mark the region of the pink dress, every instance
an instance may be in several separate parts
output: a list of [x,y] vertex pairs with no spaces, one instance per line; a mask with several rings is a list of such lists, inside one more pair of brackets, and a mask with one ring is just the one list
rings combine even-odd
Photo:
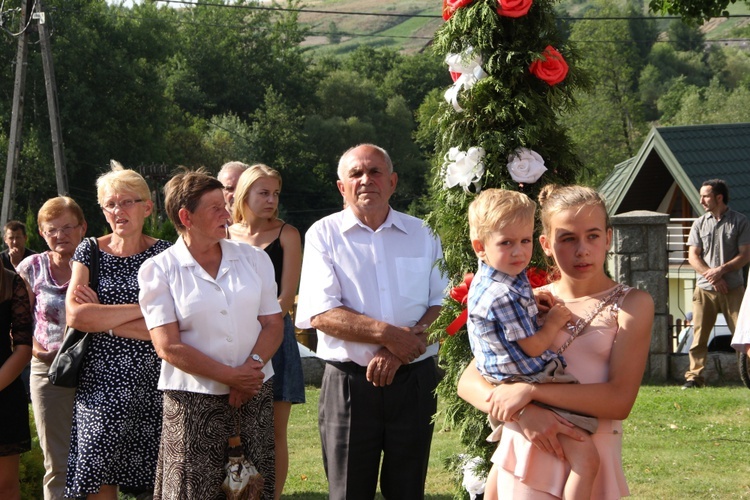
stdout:
[[[523,435],[517,423],[507,423],[502,434],[502,438],[492,459],[493,463],[514,475],[520,489],[525,490],[528,497],[535,498],[528,494],[528,487],[541,493],[537,498],[550,496],[560,498],[569,472],[569,464],[537,448]],[[618,332],[617,311],[627,292],[616,306],[606,307],[578,337],[572,342],[563,355],[568,365],[567,370],[583,384],[605,382],[608,378],[610,353]],[[622,421],[599,418],[598,431],[591,436],[600,456],[600,467],[596,479],[592,498],[606,500],[628,496],[629,492],[622,466],[621,456],[622,438]],[[584,316],[612,291],[615,287],[592,296],[563,301],[573,314],[573,321]],[[498,486],[499,498],[516,498],[521,495],[509,494],[508,486],[500,480]],[[569,335],[566,330],[561,330],[552,346],[556,351]],[[553,283],[545,288],[556,297],[555,288]]]

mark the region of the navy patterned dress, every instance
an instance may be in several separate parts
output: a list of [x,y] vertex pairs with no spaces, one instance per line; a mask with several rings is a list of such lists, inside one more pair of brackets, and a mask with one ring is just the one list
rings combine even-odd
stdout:
[[[141,492],[153,490],[162,418],[162,394],[157,389],[161,363],[151,342],[97,334],[92,337],[81,371],[79,384],[76,392],[66,486],[66,497],[82,497],[99,491],[100,485],[106,484],[119,485],[124,491]],[[138,270],[144,261],[168,248],[172,244],[159,239],[155,244],[142,253],[126,257],[120,257],[99,251],[99,278],[98,297],[101,304],[138,304]],[[90,267],[90,240],[85,239],[76,250],[73,260]]]

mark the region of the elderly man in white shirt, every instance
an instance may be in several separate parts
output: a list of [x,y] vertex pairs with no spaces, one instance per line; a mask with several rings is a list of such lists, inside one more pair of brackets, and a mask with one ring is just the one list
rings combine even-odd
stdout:
[[319,428],[331,500],[374,498],[380,468],[380,488],[385,498],[423,499],[436,404],[435,390],[438,380],[434,357],[438,344],[427,345],[427,328],[438,316],[447,283],[435,263],[443,256],[439,240],[420,220],[391,209],[388,203],[398,180],[387,152],[371,143],[349,149],[339,161],[337,185],[348,207],[315,223],[307,232],[296,321],[299,328],[316,328],[318,332],[318,356],[327,361],[319,403]]

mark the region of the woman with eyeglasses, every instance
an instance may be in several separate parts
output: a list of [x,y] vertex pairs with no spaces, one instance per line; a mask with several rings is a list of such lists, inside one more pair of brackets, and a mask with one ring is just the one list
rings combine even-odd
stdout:
[[86,231],[86,223],[83,212],[77,203],[69,197],[59,196],[46,201],[39,210],[37,220],[40,234],[47,243],[49,250],[24,259],[17,268],[17,272],[24,279],[28,292],[34,326],[30,384],[34,417],[45,466],[43,489],[45,500],[64,498],[65,480],[75,388],[56,387],[49,382],[48,370],[62,342],[66,328],[65,297],[71,277],[71,260]]
[[99,283],[97,291],[89,287],[90,240],[84,240],[73,255],[72,276],[66,298],[67,324],[83,331],[94,332],[82,366],[74,406],[65,497],[117,500],[119,487],[125,492],[137,494],[153,491],[161,427],[162,397],[157,389],[160,367],[160,361],[152,344],[138,302],[139,287],[137,277],[140,266],[147,259],[160,253],[172,244],[143,234],[144,219],[154,210],[149,188],[142,176],[113,162],[112,171],[101,176],[96,183],[98,200],[112,233],[98,238],[99,266]]

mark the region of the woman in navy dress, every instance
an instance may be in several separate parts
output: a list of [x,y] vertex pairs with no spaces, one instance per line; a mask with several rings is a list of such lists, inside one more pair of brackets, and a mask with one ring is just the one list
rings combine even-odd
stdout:
[[162,398],[157,388],[160,368],[160,361],[152,344],[138,302],[138,271],[144,261],[169,247],[171,243],[153,238],[142,232],[145,219],[154,210],[149,188],[142,176],[115,163],[113,170],[97,179],[97,194],[99,202],[112,233],[98,238],[99,266],[99,283],[97,291],[89,287],[90,240],[84,240],[73,255],[73,272],[66,298],[67,324],[83,331],[94,332],[82,367],[75,400],[66,486],[66,497],[117,500],[119,486],[125,491],[136,493],[153,491],[161,428]]

